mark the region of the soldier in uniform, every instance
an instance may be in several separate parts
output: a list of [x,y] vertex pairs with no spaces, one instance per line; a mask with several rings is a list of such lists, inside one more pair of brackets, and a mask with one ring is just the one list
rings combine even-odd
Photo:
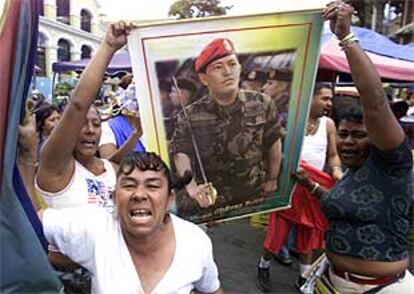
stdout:
[[[192,79],[186,78],[177,78],[177,84],[178,90],[173,85],[170,86],[170,91],[167,98],[171,103],[172,108],[169,117],[164,118],[165,127],[166,125],[167,140],[170,140],[173,132],[175,128],[175,121],[174,117],[181,109],[181,102],[183,105],[187,105],[193,102],[197,97],[197,91],[198,89],[196,83]],[[178,91],[181,93],[178,96]]]
[[255,91],[260,92],[264,83],[265,83],[266,79],[266,74],[264,71],[258,70],[254,69],[256,70],[252,70],[248,71],[242,73],[242,77],[241,88],[247,90]]
[[[200,211],[209,211],[214,213],[215,209],[229,205],[244,204],[246,200],[257,199],[277,190],[279,171],[282,156],[281,152],[280,127],[277,122],[275,106],[270,97],[259,92],[240,90],[239,83],[241,68],[232,43],[229,39],[215,39],[204,48],[196,60],[195,69],[202,84],[208,88],[208,95],[187,106],[188,121],[183,110],[178,114],[171,146],[172,155],[178,175],[183,176],[186,171],[192,171],[196,178],[185,187],[190,198],[183,199],[177,196],[178,208],[181,215],[192,214],[197,207],[211,207]],[[202,184],[202,179],[191,138],[191,132],[197,142],[206,176],[218,191],[217,203],[212,204]],[[187,210],[188,201],[192,203]]]
[[268,71],[267,75],[267,79],[266,83],[262,86],[262,92],[270,96],[274,102],[277,109],[279,117],[278,118],[279,122],[285,129],[287,125],[288,105],[290,94],[290,89],[292,78],[292,72],[286,69],[280,70],[273,69]]

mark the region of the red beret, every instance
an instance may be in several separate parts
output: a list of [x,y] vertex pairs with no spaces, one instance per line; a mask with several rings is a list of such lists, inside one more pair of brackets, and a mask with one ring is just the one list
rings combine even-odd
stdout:
[[235,53],[235,49],[233,43],[229,39],[223,38],[218,38],[209,43],[201,52],[195,62],[195,68],[196,72],[204,72],[207,66],[214,61],[224,57]]

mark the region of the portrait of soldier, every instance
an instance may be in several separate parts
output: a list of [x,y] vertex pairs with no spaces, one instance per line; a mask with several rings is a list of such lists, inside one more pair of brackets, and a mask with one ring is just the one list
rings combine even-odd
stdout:
[[290,95],[290,91],[292,79],[292,72],[287,69],[272,69],[267,72],[266,82],[262,88],[262,92],[270,96],[274,103],[278,111],[278,120],[281,125],[286,129],[287,123],[288,110],[288,106]]
[[[183,176],[188,170],[194,175],[193,179],[185,188],[187,196],[183,197],[177,194],[177,206],[179,214],[183,216],[201,212],[209,212],[216,215],[226,210],[218,209],[234,206],[244,207],[248,202],[257,199],[263,199],[272,192],[277,190],[280,165],[282,157],[281,148],[281,129],[277,121],[277,112],[274,103],[268,95],[255,91],[243,90],[239,87],[241,68],[234,45],[230,39],[220,38],[212,41],[201,51],[195,62],[195,70],[201,83],[208,89],[207,95],[188,105],[177,114],[174,131],[171,142],[171,155],[178,176]],[[211,186],[217,191],[217,197],[212,197]]]
[[255,70],[251,70],[242,72],[241,77],[242,79],[241,84],[241,88],[246,90],[250,90],[260,92],[262,87],[266,81],[266,74],[264,71],[257,69],[253,69]]

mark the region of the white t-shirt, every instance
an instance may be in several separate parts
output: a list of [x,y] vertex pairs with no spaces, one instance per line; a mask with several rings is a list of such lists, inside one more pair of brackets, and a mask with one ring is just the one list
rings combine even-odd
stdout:
[[116,173],[113,166],[108,160],[102,159],[104,164],[105,172],[99,175],[93,174],[80,163],[75,160],[75,170],[69,183],[65,188],[58,192],[50,192],[40,189],[35,178],[35,186],[39,191],[47,205],[53,208],[63,208],[89,205],[106,208],[111,213],[113,209],[113,203],[111,198],[111,194],[115,188],[116,182]]
[[[43,216],[43,224],[46,237],[51,244],[59,248],[61,252],[88,270],[92,275],[92,293],[118,293],[129,294],[143,293],[140,280],[122,234],[119,222],[114,216],[96,208],[86,207],[82,208],[71,208],[62,210],[52,209],[46,209]],[[200,228],[193,224],[170,214],[175,235],[176,246],[175,254],[171,265],[152,293],[190,293],[194,288],[202,292],[215,292],[220,286],[217,267],[214,261],[213,257],[211,240]]]

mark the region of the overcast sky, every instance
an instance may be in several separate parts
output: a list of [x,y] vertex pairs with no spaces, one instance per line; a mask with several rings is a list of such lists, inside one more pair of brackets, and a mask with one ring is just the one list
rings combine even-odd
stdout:
[[[106,15],[108,20],[117,20],[122,19],[137,20],[160,19],[167,18],[169,8],[176,0],[97,0],[101,3],[102,9],[102,13]],[[286,10],[321,7],[330,0],[222,0],[222,6],[234,5],[232,9],[228,11],[228,15],[252,14],[282,10]]]

